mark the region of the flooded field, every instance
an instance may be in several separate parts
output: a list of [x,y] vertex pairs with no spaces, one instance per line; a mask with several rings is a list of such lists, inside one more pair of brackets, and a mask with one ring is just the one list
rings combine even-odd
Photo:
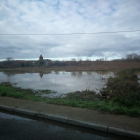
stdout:
[[106,83],[108,78],[112,76],[113,78],[114,74],[113,72],[101,72],[89,71],[91,72],[79,71],[70,72],[62,71],[50,71],[52,72],[40,73],[30,73],[10,72],[0,72],[0,83],[3,82],[9,82],[18,87],[25,88],[25,89],[28,88],[36,90],[42,90],[47,89],[52,90],[52,93],[48,95],[43,95],[42,93],[42,96],[58,96],[62,95],[62,96],[70,92],[86,90],[93,90],[97,93],[104,87]]

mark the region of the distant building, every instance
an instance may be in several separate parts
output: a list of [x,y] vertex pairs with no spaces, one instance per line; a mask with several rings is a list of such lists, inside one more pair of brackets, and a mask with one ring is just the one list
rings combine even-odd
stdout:
[[44,64],[47,66],[51,64],[52,62],[52,61],[48,59],[44,59]]
[[43,56],[41,55],[40,54],[39,60],[43,60]]

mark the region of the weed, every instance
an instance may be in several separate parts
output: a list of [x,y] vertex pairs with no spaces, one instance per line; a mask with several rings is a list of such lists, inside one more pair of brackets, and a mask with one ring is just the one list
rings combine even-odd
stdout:
[[135,117],[140,116],[140,112],[139,108],[134,108],[130,109],[126,109],[125,112],[127,115]]
[[[109,78],[107,83],[107,87],[102,90],[101,93],[104,96],[108,96],[108,95],[112,97],[115,97],[119,99],[123,98],[126,99],[130,100],[132,99],[136,100],[140,100],[140,87],[138,82],[138,78],[136,74],[135,73],[135,72],[140,69],[138,69],[134,68],[136,69],[127,69],[119,71],[115,77],[111,77]],[[134,103],[130,103],[130,101],[127,101],[131,104],[130,105]]]

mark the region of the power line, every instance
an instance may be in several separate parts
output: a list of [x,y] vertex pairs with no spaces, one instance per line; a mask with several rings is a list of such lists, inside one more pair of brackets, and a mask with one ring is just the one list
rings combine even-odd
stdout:
[[[89,38],[102,37],[115,36],[119,36],[119,34],[117,35],[109,35],[95,36],[86,36],[80,37],[82,36],[77,36],[73,37],[75,36],[71,37],[69,37],[67,36],[62,38],[64,39],[79,38]],[[0,37],[1,38],[21,38],[22,37],[23,39],[23,36],[11,36],[13,37],[9,36],[3,36],[5,37]],[[49,38],[52,39],[57,38],[61,38],[63,37],[61,36],[57,37],[59,36],[54,36],[53,38],[49,36],[43,38]],[[42,37],[35,36],[34,38],[42,38]],[[24,38],[29,38],[29,36],[24,36]]]
[[[87,38],[91,38],[104,37],[110,37],[111,36],[111,37],[115,36],[119,36],[121,34],[117,34],[113,35],[96,35],[84,36],[64,36],[66,37],[62,36],[52,36],[54,37],[48,36],[35,36],[32,38],[43,38],[41,37],[46,38],[52,39],[57,38],[70,39],[76,38],[83,39]],[[0,38],[31,38],[28,36],[0,36]]]
[[0,36],[5,35],[3,36],[12,35],[71,35],[84,34],[84,35],[87,34],[108,34],[112,33],[110,34],[115,33],[128,32],[139,32],[140,30],[132,30],[130,31],[122,31],[108,32],[102,32],[88,33],[74,33],[60,34],[0,34]]

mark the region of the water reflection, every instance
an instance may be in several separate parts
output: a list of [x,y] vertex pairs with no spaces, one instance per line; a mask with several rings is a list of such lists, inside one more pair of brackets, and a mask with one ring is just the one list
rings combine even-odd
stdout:
[[90,71],[87,72],[88,75],[92,75],[92,72]]
[[83,71],[75,71],[71,72],[71,75],[74,76],[81,77],[83,73],[81,72]]
[[80,71],[67,72],[65,71],[51,71],[53,72],[41,73],[43,72],[37,73],[26,73],[12,72],[10,73],[0,72],[0,82],[6,82],[9,80],[12,84],[17,83],[16,87],[17,86],[22,88],[41,89],[47,89],[55,91],[57,91],[57,93],[53,93],[49,95],[43,95],[46,96],[55,96],[64,95],[67,93],[76,91],[80,91],[88,89],[89,90],[93,90],[97,93],[104,87],[108,79],[111,75],[113,78],[114,74],[113,72],[109,72],[103,73],[91,71],[90,72]]
[[43,77],[43,73],[39,73],[41,79]]
[[16,75],[14,74],[16,73],[12,72],[4,71],[6,72],[2,72],[7,76],[7,82],[10,82],[10,77]]
[[59,72],[60,71],[55,71],[55,75],[56,73],[58,76]]
[[7,77],[10,77],[16,74],[17,73],[6,71],[2,73],[6,74],[4,75],[7,75]]

